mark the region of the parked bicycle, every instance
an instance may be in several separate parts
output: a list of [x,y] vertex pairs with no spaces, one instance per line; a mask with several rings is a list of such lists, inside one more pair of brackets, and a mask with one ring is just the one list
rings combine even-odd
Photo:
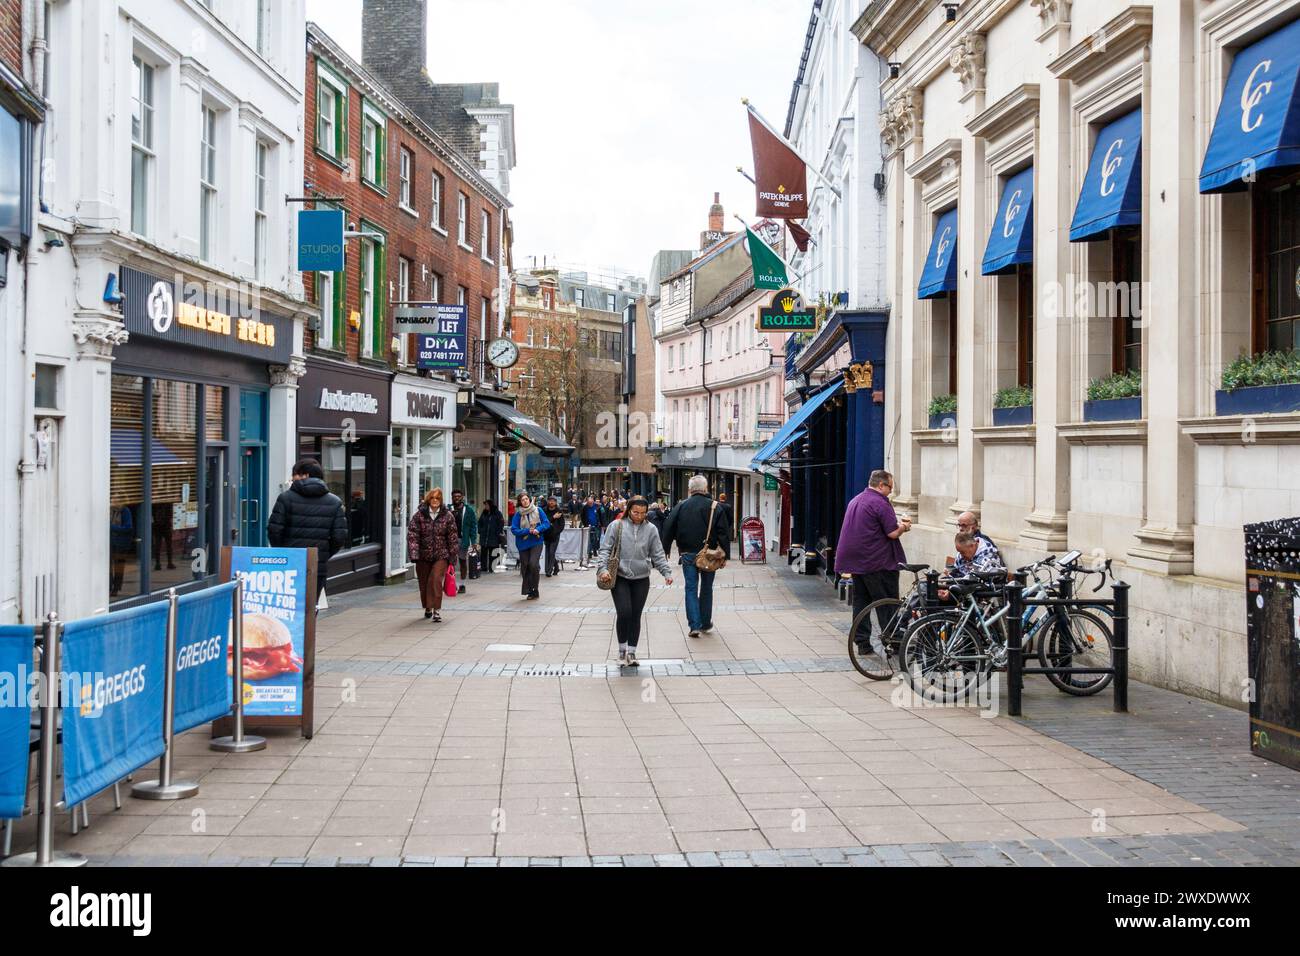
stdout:
[[[885,598],[870,603],[855,616],[850,627],[848,641],[848,653],[854,668],[865,677],[879,681],[890,680],[896,672],[900,646],[908,625],[924,612],[927,588],[920,575],[931,567],[927,564],[903,564],[898,570],[912,573],[914,577],[911,589],[900,598]],[[886,622],[873,634],[882,611]]]

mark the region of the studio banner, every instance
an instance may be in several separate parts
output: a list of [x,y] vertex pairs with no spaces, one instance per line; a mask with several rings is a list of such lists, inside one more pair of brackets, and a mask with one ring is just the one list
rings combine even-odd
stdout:
[[232,582],[184,595],[178,599],[176,650],[177,655],[173,731],[178,734],[227,714],[232,707],[231,678],[228,666],[232,612],[232,595],[236,585]]
[[760,217],[783,219],[807,219],[808,212],[807,167],[803,160],[784,140],[773,133],[751,109],[748,116],[755,169],[756,199],[756,214]]
[[0,627],[0,819],[15,819],[21,817],[27,782],[31,708],[34,702],[30,695],[34,644],[34,628],[19,626]]
[[164,671],[168,604],[164,601],[112,614],[71,622],[64,626],[62,668],[66,683],[63,704],[63,753],[65,802],[72,807],[163,754]]
[[[304,680],[303,670],[309,609],[317,603],[315,581],[308,575],[308,551],[304,549],[249,548],[230,548],[230,568],[232,580],[237,576],[243,580],[243,661],[242,684],[245,716],[303,716]],[[233,662],[231,658],[228,674],[233,674]]]

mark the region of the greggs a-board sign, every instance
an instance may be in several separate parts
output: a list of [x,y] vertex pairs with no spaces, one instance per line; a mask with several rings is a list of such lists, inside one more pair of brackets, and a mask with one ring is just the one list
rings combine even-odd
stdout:
[[764,332],[787,332],[813,330],[817,328],[816,311],[805,308],[798,293],[790,289],[784,289],[774,295],[771,307],[761,309],[757,329]]
[[293,351],[293,322],[291,318],[261,309],[260,294],[253,286],[241,283],[234,285],[205,282],[176,273],[166,278],[124,266],[121,271],[123,321],[131,336],[257,358],[269,362],[287,363]]

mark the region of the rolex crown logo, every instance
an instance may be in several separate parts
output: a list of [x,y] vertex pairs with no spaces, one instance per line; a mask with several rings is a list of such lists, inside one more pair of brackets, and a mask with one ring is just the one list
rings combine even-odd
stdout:
[[794,309],[794,302],[792,298],[786,297],[782,303],[782,307],[785,313],[792,313]]

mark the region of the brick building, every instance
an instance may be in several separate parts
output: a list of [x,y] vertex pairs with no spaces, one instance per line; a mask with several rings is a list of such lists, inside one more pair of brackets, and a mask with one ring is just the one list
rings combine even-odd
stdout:
[[[473,502],[498,495],[491,441],[483,449],[455,439],[458,391],[495,385],[479,344],[500,334],[503,314],[498,295],[499,277],[509,262],[508,200],[478,171],[476,159],[467,158],[317,26],[307,26],[304,195],[323,198],[308,207],[342,207],[349,230],[343,272],[304,274],[304,285],[320,316],[305,336],[306,374],[299,392],[299,451],[321,459],[331,488],[349,503],[352,545],[338,560],[339,586],[360,585],[406,571],[402,534],[407,518],[423,493],[434,486],[466,488]],[[391,322],[396,302],[433,302],[464,305],[468,321],[465,371],[415,374],[417,336],[395,336]],[[406,417],[407,408],[442,411],[426,420]],[[349,421],[356,432],[347,455],[343,451]],[[432,401],[409,400],[423,394]]]

